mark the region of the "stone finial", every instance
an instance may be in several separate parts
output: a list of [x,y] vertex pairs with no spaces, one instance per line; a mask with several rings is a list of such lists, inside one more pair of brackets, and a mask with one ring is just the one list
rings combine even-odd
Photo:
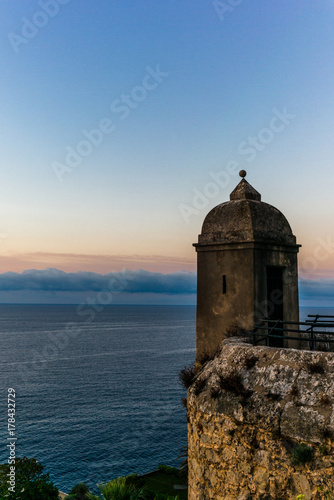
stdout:
[[239,176],[243,178],[245,178],[247,174],[248,173],[244,170],[240,170],[239,172]]
[[[244,178],[244,177],[247,173],[243,170],[241,170],[239,174],[242,178],[243,177],[239,184],[236,187],[231,193],[230,196],[230,200],[237,200],[248,199],[257,201],[261,201],[261,194],[254,189]],[[240,174],[246,174],[244,176]]]

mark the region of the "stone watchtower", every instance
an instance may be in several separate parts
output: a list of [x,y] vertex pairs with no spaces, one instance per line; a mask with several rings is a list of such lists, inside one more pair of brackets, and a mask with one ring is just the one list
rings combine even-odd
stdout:
[[299,322],[297,253],[299,246],[287,220],[281,212],[274,207],[261,201],[261,196],[244,178],[247,172],[241,171],[239,175],[243,178],[230,195],[230,201],[221,204],[212,209],[204,220],[202,231],[195,246],[197,254],[197,349],[196,358],[198,363],[203,356],[214,352],[227,334],[239,327],[251,329],[258,320],[264,317],[286,321]]

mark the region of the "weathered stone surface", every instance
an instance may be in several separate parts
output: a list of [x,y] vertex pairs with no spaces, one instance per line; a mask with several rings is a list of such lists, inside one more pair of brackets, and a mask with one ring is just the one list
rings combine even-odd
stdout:
[[[293,322],[299,321],[298,307],[298,278],[297,255],[300,246],[296,244],[296,239],[286,218],[278,209],[261,201],[261,196],[244,178],[231,193],[230,200],[217,206],[211,210],[204,220],[201,233],[195,246],[197,254],[197,284],[196,360],[198,366],[205,356],[213,354],[221,342],[237,328],[251,330],[260,319],[268,316],[272,318]],[[282,274],[275,290],[268,289],[268,280],[273,267]],[[299,348],[298,340],[285,340],[283,345],[279,339],[272,344]],[[284,308],[280,308],[283,300]]]
[[[202,392],[196,395],[193,386],[188,391],[189,473],[189,500],[237,500],[262,500],[266,499],[295,500],[298,494],[304,494],[307,499],[326,499],[325,494],[318,491],[318,487],[323,486],[325,491],[334,492],[334,353],[313,352],[299,350],[256,347],[229,338],[223,342],[220,354],[213,360],[207,363],[197,377],[207,381]],[[292,450],[301,443],[305,443],[313,448],[314,456],[311,462],[297,465],[292,463]],[[246,360],[252,357],[258,361],[248,370]],[[324,368],[323,373],[317,373],[312,368],[315,364]],[[225,381],[230,380],[230,388]],[[233,375],[236,383],[233,387]]]
[[254,189],[244,178],[230,194],[230,201],[222,203],[211,210],[206,217],[203,223],[201,234],[199,238],[199,242],[229,242],[261,240],[278,242],[285,244],[295,244],[296,240],[292,233],[291,227],[283,214],[276,208],[266,203],[261,202],[261,194]]

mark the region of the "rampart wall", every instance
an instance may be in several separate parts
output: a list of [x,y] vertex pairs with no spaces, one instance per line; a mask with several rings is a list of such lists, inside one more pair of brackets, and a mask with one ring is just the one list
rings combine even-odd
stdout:
[[189,493],[189,500],[270,500],[296,500],[297,495],[304,494],[307,499],[327,499],[326,491],[334,493],[334,353],[252,346],[242,339],[227,339],[223,343],[219,354],[205,365],[188,391]]

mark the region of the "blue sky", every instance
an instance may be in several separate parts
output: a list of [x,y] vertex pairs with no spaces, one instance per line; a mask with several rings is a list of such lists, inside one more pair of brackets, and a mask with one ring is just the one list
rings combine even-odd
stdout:
[[[1,106],[0,119],[2,172],[0,241],[1,273],[54,268],[67,273],[90,272],[102,274],[141,270],[161,274],[195,271],[196,257],[192,244],[196,240],[206,213],[214,206],[226,200],[238,181],[236,174],[229,174],[225,183],[211,197],[208,186],[214,175],[226,173],[230,161],[249,171],[247,179],[262,195],[262,199],[280,209],[287,217],[302,248],[300,253],[301,295],[306,300],[321,300],[323,289],[331,301],[334,270],[332,214],[333,210],[333,103],[334,2],[306,0],[271,2],[250,1],[224,2],[198,1],[135,1],[41,0],[2,0],[0,7]],[[0,291],[0,301],[24,301],[28,292],[23,288],[15,291]],[[280,131],[267,132],[277,112],[286,117]],[[189,302],[185,292],[174,296],[173,300]],[[76,151],[76,159],[67,162],[69,151]],[[194,205],[199,194],[202,208]]]

